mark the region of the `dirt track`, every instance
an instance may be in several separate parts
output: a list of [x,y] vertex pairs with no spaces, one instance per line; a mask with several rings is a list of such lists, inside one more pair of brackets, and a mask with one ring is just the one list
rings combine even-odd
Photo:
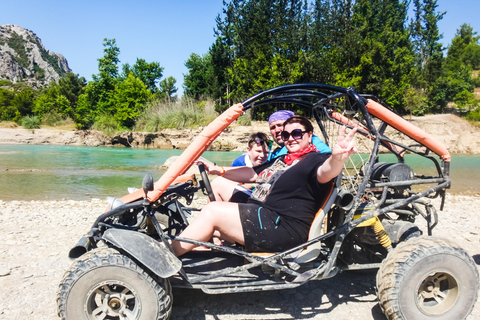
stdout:
[[[64,273],[71,263],[67,257],[68,250],[91,225],[99,213],[103,212],[106,202],[98,200],[88,201],[40,201],[24,202],[18,201],[0,202],[0,221],[2,240],[0,249],[0,319],[23,320],[27,319],[46,320],[58,319],[56,312],[56,295],[58,284]],[[375,292],[375,272],[363,272],[344,272],[331,279],[311,282],[296,289],[244,294],[208,295],[199,291],[181,290],[174,290],[174,305],[172,319],[341,319],[376,320],[385,319],[377,303]],[[445,236],[457,242],[480,264],[480,222],[477,211],[480,206],[480,196],[452,196],[448,195],[445,211],[439,212],[440,220],[439,225],[434,231],[434,235]],[[478,302],[468,320],[480,319],[480,304]]]

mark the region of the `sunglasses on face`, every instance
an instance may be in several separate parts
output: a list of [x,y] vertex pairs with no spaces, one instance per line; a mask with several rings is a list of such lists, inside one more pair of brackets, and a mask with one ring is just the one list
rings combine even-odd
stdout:
[[296,140],[302,139],[304,133],[309,132],[307,131],[303,131],[300,129],[295,129],[290,132],[284,131],[281,132],[281,137],[283,141],[287,141],[288,140],[291,135],[293,139]]
[[255,138],[257,139],[253,139],[249,141],[249,144],[253,142],[254,142],[258,145],[264,145],[264,144],[269,148],[271,148],[273,144],[273,141],[271,140],[263,140],[259,138]]

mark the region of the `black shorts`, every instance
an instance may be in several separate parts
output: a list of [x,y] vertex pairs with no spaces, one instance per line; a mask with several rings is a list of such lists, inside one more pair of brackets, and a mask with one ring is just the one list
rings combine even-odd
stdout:
[[308,236],[308,231],[303,235],[299,235],[290,228],[291,221],[286,220],[275,212],[254,203],[239,203],[239,210],[243,231],[245,243],[245,248],[247,252],[281,252],[301,244],[307,240]]
[[234,190],[230,199],[229,198],[229,202],[242,203],[247,203],[248,199],[249,199],[252,192],[251,190],[244,187],[240,185],[237,185]]

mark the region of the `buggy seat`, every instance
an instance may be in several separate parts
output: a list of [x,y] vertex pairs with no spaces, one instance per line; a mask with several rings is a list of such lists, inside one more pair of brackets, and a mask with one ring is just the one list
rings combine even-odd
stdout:
[[[336,200],[338,192],[337,185],[337,181],[341,181],[341,175],[327,184],[326,191],[322,196],[323,198],[320,208],[315,215],[314,219],[310,228],[308,239],[309,241],[318,237],[325,233],[326,233],[326,215]],[[320,253],[321,249],[321,241],[318,241],[301,250],[300,250],[289,256],[297,263],[305,263],[316,259]],[[267,253],[257,252],[252,254],[260,256],[267,256],[275,254],[273,253]]]
[[[315,215],[314,219],[310,228],[309,234],[308,241],[312,240],[320,236],[326,232],[326,222],[327,214],[334,203],[337,197],[337,193],[338,193],[335,182],[331,181],[327,187],[325,193],[323,197],[322,203],[320,208]],[[317,258],[321,250],[321,241],[317,241],[299,252],[298,256],[295,257],[294,261],[297,263],[305,263],[313,260]]]

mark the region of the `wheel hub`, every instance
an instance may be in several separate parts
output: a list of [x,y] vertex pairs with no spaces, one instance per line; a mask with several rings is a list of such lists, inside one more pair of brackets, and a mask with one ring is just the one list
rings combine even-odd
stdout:
[[121,302],[118,298],[114,298],[109,300],[108,305],[111,309],[116,310],[120,309],[121,307]]
[[458,286],[453,276],[445,272],[436,272],[426,276],[420,284],[417,291],[417,306],[422,312],[428,315],[440,315],[445,313],[454,306],[458,298]]
[[89,291],[86,297],[85,312],[89,319],[95,320],[96,319],[119,319],[132,320],[137,319],[141,309],[140,306],[140,301],[136,292],[125,283],[118,281],[106,281],[101,283],[100,283]]

